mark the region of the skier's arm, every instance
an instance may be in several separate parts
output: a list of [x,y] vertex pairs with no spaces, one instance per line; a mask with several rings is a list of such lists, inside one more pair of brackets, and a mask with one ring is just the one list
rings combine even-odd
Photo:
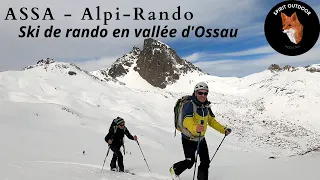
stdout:
[[109,140],[113,137],[114,131],[114,129],[112,128],[110,128],[108,133],[105,137],[105,140],[108,144],[108,140]]
[[209,120],[208,122],[209,126],[210,126],[219,132],[223,134],[225,134],[226,127],[220,124],[215,118],[215,116],[212,111],[211,108],[208,109],[209,113]]
[[134,138],[131,134],[127,128],[126,127],[125,134],[129,139],[134,140]]
[[193,114],[194,114],[193,106],[192,102],[189,102],[185,104],[182,110],[183,126],[189,130],[193,135],[196,135],[197,134],[196,129],[197,124],[195,123]]

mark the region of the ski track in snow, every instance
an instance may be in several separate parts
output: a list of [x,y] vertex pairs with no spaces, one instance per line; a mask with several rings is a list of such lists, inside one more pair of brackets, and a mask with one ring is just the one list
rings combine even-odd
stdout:
[[[122,179],[128,179],[143,180],[147,179],[164,180],[168,180],[172,178],[169,176],[164,176],[159,174],[147,172],[136,172],[129,168],[124,169],[129,173],[114,172],[110,170],[109,170],[105,168],[109,168],[107,164],[109,163],[107,161],[106,163],[102,171],[101,172],[102,166],[102,165],[85,164],[81,163],[71,162],[47,161],[29,161],[27,162],[23,162],[12,164],[11,165],[11,166],[19,169],[23,169],[26,166],[32,166],[38,167],[40,166],[45,167],[46,165],[44,164],[53,164],[57,166],[49,166],[48,169],[53,169],[57,168],[59,172],[60,171],[68,170],[73,173],[70,173],[70,177],[72,177],[77,174],[90,173],[96,177],[97,179],[106,180],[110,180],[115,178]],[[34,164],[39,164],[39,166],[38,166]],[[133,173],[135,174],[130,174]]]

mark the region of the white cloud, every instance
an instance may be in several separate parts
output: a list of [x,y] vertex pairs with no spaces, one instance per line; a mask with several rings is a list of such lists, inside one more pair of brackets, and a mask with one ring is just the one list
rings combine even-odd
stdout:
[[188,56],[184,57],[182,57],[182,58],[187,60],[191,62],[194,62],[200,59],[204,56],[205,53],[195,52],[197,53],[194,53]]
[[267,46],[264,46],[252,49],[242,51],[226,53],[219,53],[213,54],[216,56],[239,56],[254,55],[270,53],[274,53],[275,52],[273,48],[272,49],[269,45],[265,45]]
[[240,56],[253,55],[263,54],[274,53],[275,51],[268,45],[264,46],[263,46],[256,48],[248,49],[248,50],[232,52],[224,53],[214,53],[200,52],[196,52],[190,55],[184,57],[184,59],[186,59],[189,61],[194,62],[201,61],[205,59],[216,58],[216,57],[223,58],[223,56],[232,56],[236,57]]
[[[263,58],[259,59],[243,60],[228,59],[224,59],[216,61],[207,61],[194,63],[204,71],[212,75],[221,76],[233,76],[240,77],[248,75],[254,73],[260,72],[267,69],[271,64],[277,64],[281,66],[287,65],[298,66],[305,66],[311,64],[316,64],[320,63],[320,40],[309,52],[299,56],[286,56],[276,53],[271,54],[273,55],[267,55]],[[255,50],[251,52],[256,52]],[[260,49],[263,50],[263,48]]]
[[[249,26],[256,17],[249,14],[259,14],[262,5],[257,0],[245,0],[241,1],[235,0],[227,0],[223,1],[215,0],[202,0],[201,2],[190,0],[181,0],[171,1],[167,0],[161,1],[156,1],[138,0],[134,1],[120,0],[116,1],[106,0],[93,0],[89,1],[81,0],[74,0],[64,1],[60,0],[44,1],[37,0],[17,1],[5,0],[1,2],[0,13],[1,18],[0,23],[0,62],[2,68],[11,69],[20,69],[27,65],[35,63],[38,59],[49,57],[60,59],[92,59],[92,57],[119,57],[131,50],[132,46],[142,43],[142,39],[134,38],[124,38],[118,39],[109,37],[95,39],[91,38],[85,39],[68,38],[48,39],[42,37],[35,39],[36,38],[22,39],[18,38],[19,31],[19,27],[23,25],[31,25],[35,26],[40,25],[42,30],[52,25],[57,28],[61,28],[64,33],[66,28],[92,28],[101,25],[100,28],[106,28],[110,31],[115,28],[130,28],[130,29],[142,27],[146,28],[155,25],[168,25],[168,27],[181,29],[189,25],[200,25],[212,28],[224,28],[245,27]],[[96,18],[96,6],[100,6],[101,16],[103,15],[103,11],[113,11],[115,17],[116,7],[120,8],[120,14],[129,13],[133,14],[133,7],[142,7],[144,12],[153,11],[167,11],[172,13],[177,10],[177,6],[181,6],[181,12],[192,11],[194,17],[192,21],[187,21],[183,20],[177,21],[151,21],[147,20],[143,21],[136,21],[132,20],[128,17],[121,17],[121,20],[110,20],[108,26],[103,26],[103,21],[81,21],[85,8],[90,7],[93,18]],[[20,21],[4,21],[9,7],[13,7],[16,13],[16,17],[19,18],[19,7],[28,7],[29,9],[34,6],[39,8],[40,19],[44,16],[45,7],[50,7],[56,21],[34,21],[30,20]],[[64,13],[71,13],[73,17],[63,17]],[[162,40],[165,42],[179,40],[179,38]]]
[[106,58],[101,58],[97,60],[96,59],[84,61],[82,62],[74,62],[82,69],[84,69],[88,71],[94,71],[100,69],[105,69],[109,68],[112,63],[117,59],[120,57],[108,57]]
[[[226,60],[227,59],[231,57],[236,57],[252,55],[271,54],[277,54],[277,52],[268,44],[263,46],[262,46],[245,50],[232,52],[220,53],[214,53],[200,52],[196,52],[190,55],[183,57],[183,58],[188,60],[189,61],[194,62],[206,60],[216,58],[224,59],[224,56],[226,56]],[[320,41],[317,41],[317,42],[314,47],[316,47],[320,45]]]

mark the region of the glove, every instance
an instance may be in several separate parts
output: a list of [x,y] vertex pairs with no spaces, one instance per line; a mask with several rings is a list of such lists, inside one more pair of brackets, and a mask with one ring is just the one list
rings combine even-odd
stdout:
[[108,141],[109,146],[111,143],[112,145],[112,140],[110,138]]
[[227,128],[225,131],[225,135],[229,135],[232,131],[231,128]]
[[200,133],[204,131],[204,126],[200,124],[196,126],[196,130],[199,134]]

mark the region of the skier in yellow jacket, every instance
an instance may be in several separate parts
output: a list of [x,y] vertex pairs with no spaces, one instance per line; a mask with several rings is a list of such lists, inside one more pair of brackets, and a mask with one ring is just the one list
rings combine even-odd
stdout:
[[[231,129],[221,125],[217,120],[216,122],[215,116],[209,106],[210,102],[206,99],[209,91],[208,85],[204,82],[200,82],[194,87],[194,91],[192,97],[192,101],[185,104],[182,110],[183,123],[184,127],[188,130],[188,133],[181,133],[182,138],[182,142],[185,158],[185,160],[180,161],[176,163],[170,168],[170,172],[175,175],[178,176],[187,169],[191,169],[195,162],[195,158],[199,137],[200,135],[200,142],[198,151],[200,159],[200,164],[198,168],[198,172],[197,177],[198,180],[208,180],[208,172],[210,160],[208,149],[205,137],[204,137],[208,127],[208,125],[216,130],[221,133],[227,135],[231,133]],[[203,121],[203,124],[200,122]]]

